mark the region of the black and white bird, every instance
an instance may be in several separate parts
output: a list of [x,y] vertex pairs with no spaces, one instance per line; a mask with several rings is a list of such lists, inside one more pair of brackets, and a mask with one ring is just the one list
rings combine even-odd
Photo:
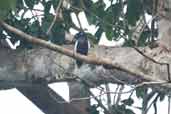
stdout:
[[[83,55],[87,55],[88,53],[88,49],[90,48],[90,44],[88,40],[87,35],[83,32],[82,31],[78,33],[74,36],[76,40],[75,42],[75,46],[74,50],[75,52]],[[78,68],[81,67],[81,66],[83,62],[79,60],[76,60],[76,65],[77,63]]]

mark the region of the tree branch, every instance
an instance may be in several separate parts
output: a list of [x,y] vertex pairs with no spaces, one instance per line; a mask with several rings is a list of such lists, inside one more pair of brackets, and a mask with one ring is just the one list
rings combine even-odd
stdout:
[[143,56],[153,62],[160,65],[166,65],[167,68],[168,80],[171,81],[170,68],[170,64],[168,63],[159,62],[150,57],[146,55],[142,52],[136,47],[134,47],[135,50]]
[[54,51],[56,51],[62,54],[66,55],[75,59],[81,60],[87,63],[97,65],[103,65],[110,66],[110,68],[116,69],[130,74],[136,76],[140,76],[138,77],[145,78],[147,80],[156,81],[160,81],[158,82],[162,81],[162,80],[154,78],[150,76],[145,74],[142,72],[138,72],[133,69],[128,68],[121,65],[116,62],[114,64],[111,59],[107,58],[95,57],[86,56],[76,53],[75,54],[73,50],[70,50],[54,44],[33,36],[27,34],[23,32],[22,31],[15,28],[2,21],[0,21],[0,24],[6,29],[14,33],[19,36],[23,39],[31,43],[48,48]]
[[62,4],[63,0],[60,0],[57,7],[55,12],[56,14],[51,24],[46,33],[48,36],[50,34],[51,30],[53,27],[57,19],[60,14],[59,13],[60,8]]

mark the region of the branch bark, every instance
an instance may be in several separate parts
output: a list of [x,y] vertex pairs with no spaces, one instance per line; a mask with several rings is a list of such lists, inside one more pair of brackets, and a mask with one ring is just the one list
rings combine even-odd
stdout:
[[[1,60],[5,59],[11,64],[14,63],[16,64],[14,72],[20,73],[23,77],[23,73],[24,73],[30,76],[31,75],[43,77],[48,77],[46,76],[53,75],[58,80],[61,75],[56,70],[61,65],[64,67],[65,71],[72,71],[71,73],[85,78],[94,83],[99,83],[107,81],[107,82],[111,79],[110,81],[116,82],[120,81],[129,84],[133,84],[140,82],[144,80],[153,81],[164,82],[168,81],[167,76],[167,71],[165,66],[159,65],[156,64],[141,55],[132,48],[111,48],[95,47],[90,53],[88,57],[83,55],[77,54],[72,51],[73,47],[71,46],[59,46],[37,38],[29,35],[5,23],[1,21],[1,25],[8,30],[20,36],[29,42],[51,49],[52,51],[40,48],[31,50],[24,52],[16,51],[12,51],[13,55],[8,53],[7,53],[3,49],[3,53],[6,54],[7,58],[5,57]],[[157,50],[151,50],[148,48],[140,48],[145,54],[150,56],[157,61],[164,61],[169,63],[170,58],[170,54],[160,55],[156,55],[152,53]],[[74,60],[70,58],[78,59],[90,64],[98,65],[93,68],[92,65],[84,65],[80,69],[76,69],[74,65]],[[100,65],[105,65],[110,66],[111,69],[106,69]],[[39,69],[35,63],[40,64],[44,66]],[[18,58],[19,60],[15,59],[11,60],[9,55],[16,56],[11,58]],[[44,64],[54,64],[50,68]],[[90,75],[85,76],[85,70]],[[7,73],[4,68],[0,70]],[[23,78],[15,78],[18,79],[26,79],[26,77]],[[22,57],[17,57],[18,53],[21,53],[18,55]],[[59,53],[53,52],[53,51],[57,51]],[[2,78],[4,76],[0,76],[1,80]],[[60,70],[60,73],[64,71]],[[62,74],[64,76],[66,72]],[[32,72],[31,74],[27,72]],[[63,56],[65,55],[70,57]],[[6,77],[3,78],[7,79]],[[26,56],[26,58],[23,57]]]
[[[106,58],[101,58],[104,56],[106,56],[106,53],[102,53],[102,55],[96,53],[95,56],[91,57],[91,54],[90,56],[86,56],[75,53],[71,50],[73,49],[67,49],[58,45],[56,45],[46,41],[40,39],[29,35],[9,25],[2,21],[1,20],[0,24],[6,29],[18,35],[29,42],[48,48],[54,51],[56,51],[62,54],[66,55],[75,59],[78,59],[90,64],[101,65],[109,66],[112,69],[118,70],[135,76],[139,76],[140,78],[144,78],[148,80],[155,81],[157,81],[156,79],[148,75],[147,72],[145,75],[141,70],[137,71],[133,68],[127,67],[130,65],[125,66],[119,63],[117,62],[119,61],[115,61],[116,59],[112,61],[113,57],[117,57],[116,56],[110,57],[109,52]],[[110,53],[112,52],[116,53],[115,51],[121,50],[130,52],[129,51],[133,52],[131,54],[135,53],[137,52],[130,48],[121,49],[117,48],[118,49],[112,49]],[[124,53],[123,57],[121,58],[126,59],[125,57],[129,57],[127,56],[129,55],[125,56],[126,54]],[[100,49],[100,51],[105,51],[104,49]],[[128,60],[130,62],[126,62],[129,64],[132,63]],[[142,58],[141,55],[138,57]],[[96,52],[99,52],[97,49]],[[160,78],[158,81],[161,81]]]

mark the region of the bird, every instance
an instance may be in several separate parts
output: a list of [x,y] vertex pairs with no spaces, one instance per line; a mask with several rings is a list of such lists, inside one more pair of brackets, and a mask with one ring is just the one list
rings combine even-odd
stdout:
[[[74,37],[76,41],[75,42],[74,52],[84,55],[87,55],[88,53],[89,47],[90,49],[90,44],[88,40],[87,36],[85,32],[80,31],[80,32],[77,33]],[[80,60],[76,60],[77,67],[80,68],[82,66],[83,62]]]
[[16,50],[17,47],[20,46],[20,40],[19,40],[15,42],[12,41],[12,39],[7,38],[4,38],[0,39],[0,47],[6,48],[14,50]]

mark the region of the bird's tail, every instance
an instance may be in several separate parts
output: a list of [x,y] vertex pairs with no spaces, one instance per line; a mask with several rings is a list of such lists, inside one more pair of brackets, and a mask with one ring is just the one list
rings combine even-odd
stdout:
[[83,63],[82,61],[78,60],[76,60],[77,67],[80,68]]

